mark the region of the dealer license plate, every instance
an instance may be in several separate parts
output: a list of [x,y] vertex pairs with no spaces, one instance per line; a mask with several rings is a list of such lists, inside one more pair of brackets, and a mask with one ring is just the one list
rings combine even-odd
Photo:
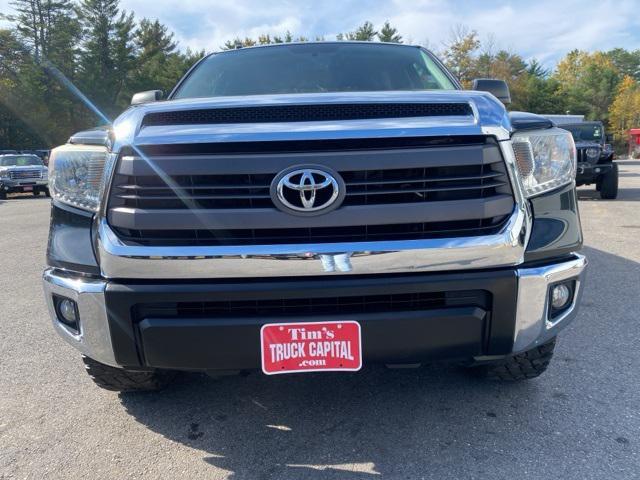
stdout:
[[355,371],[360,370],[362,363],[361,331],[359,323],[352,321],[333,321],[329,322],[290,323],[265,324],[261,330],[261,351],[263,372],[267,375],[298,372],[327,371]]

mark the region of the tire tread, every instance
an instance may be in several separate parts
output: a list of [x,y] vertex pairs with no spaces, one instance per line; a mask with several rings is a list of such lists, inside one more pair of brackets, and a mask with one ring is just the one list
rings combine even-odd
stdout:
[[618,165],[614,163],[612,169],[606,174],[602,178],[600,185],[600,195],[602,199],[616,199],[618,195],[618,186],[619,178]]
[[472,367],[474,371],[484,377],[489,379],[505,381],[517,381],[535,378],[545,372],[548,367],[553,356],[556,340],[554,337],[553,339],[546,343],[524,352],[507,358],[498,362],[476,367]]
[[96,385],[104,389],[111,391],[125,392],[140,391],[154,391],[159,390],[168,385],[175,375],[175,372],[157,370],[149,371],[138,371],[126,370],[109,366],[96,361],[88,357],[84,356],[82,358],[87,372]]

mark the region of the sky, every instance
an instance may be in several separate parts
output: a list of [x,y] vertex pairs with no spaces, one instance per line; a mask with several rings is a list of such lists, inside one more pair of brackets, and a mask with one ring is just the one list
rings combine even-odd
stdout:
[[[387,20],[403,35],[405,42],[425,45],[437,52],[451,36],[451,30],[460,24],[477,31],[483,43],[493,45],[493,50],[504,49],[523,55],[527,59],[536,58],[548,67],[552,67],[569,51],[576,48],[589,51],[622,47],[630,49],[640,49],[640,0],[544,0],[522,1],[490,0],[276,0],[121,0],[121,8],[134,11],[137,17],[157,18],[174,32],[181,48],[204,49],[208,52],[219,50],[223,43],[238,36],[257,37],[261,33],[282,34],[288,30],[293,34],[312,38],[320,36],[332,41],[337,33],[352,31],[366,20],[371,21],[377,29]],[[0,0],[0,13],[10,13],[10,0]]]

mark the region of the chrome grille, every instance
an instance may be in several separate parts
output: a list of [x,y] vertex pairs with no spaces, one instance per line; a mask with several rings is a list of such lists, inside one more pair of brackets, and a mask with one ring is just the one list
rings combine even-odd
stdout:
[[10,177],[12,180],[35,179],[41,179],[43,170],[38,169],[34,169],[32,170],[13,170],[9,172]]

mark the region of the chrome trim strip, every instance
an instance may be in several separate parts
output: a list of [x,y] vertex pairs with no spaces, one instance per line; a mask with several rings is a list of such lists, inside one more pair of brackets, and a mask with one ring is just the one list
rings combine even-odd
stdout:
[[[107,316],[104,293],[106,286],[106,280],[74,276],[49,268],[43,272],[43,284],[47,305],[54,328],[65,341],[89,357],[107,365],[117,366],[114,355]],[[58,321],[53,302],[53,294],[73,299],[77,303],[80,319],[80,333],[78,334],[68,329]]]
[[[586,256],[574,254],[576,258],[567,262],[540,267],[517,270],[518,280],[518,287],[517,310],[513,349],[515,353],[528,350],[549,340],[565,327],[575,318],[582,293],[582,288],[587,265]],[[553,321],[549,321],[547,313],[548,309],[549,286],[555,283],[575,278],[576,285],[572,304],[566,311]]]

